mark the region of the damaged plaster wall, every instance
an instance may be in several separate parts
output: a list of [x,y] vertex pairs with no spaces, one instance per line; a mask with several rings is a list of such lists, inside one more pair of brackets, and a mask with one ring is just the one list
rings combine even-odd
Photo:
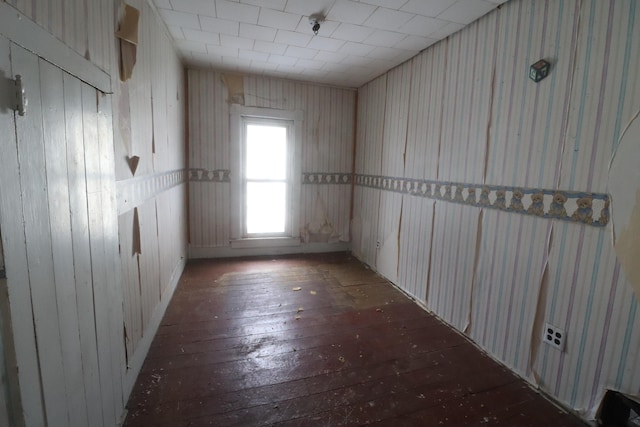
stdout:
[[[513,0],[359,90],[356,177],[368,175],[366,185],[355,185],[353,252],[504,363],[560,401],[590,419],[607,387],[636,395],[640,386],[640,319],[637,313],[638,300],[614,251],[611,230],[619,225],[608,221],[608,201],[589,197],[610,192],[614,208],[617,197],[608,185],[610,161],[625,128],[640,108],[640,60],[640,10],[633,0],[541,2]],[[564,207],[563,195],[554,206],[551,193],[540,200],[544,218],[523,215],[533,203],[536,189],[574,191],[584,195],[578,210],[566,201],[568,222],[549,218]],[[565,331],[566,340],[563,352],[540,342],[545,321]],[[527,78],[528,66],[542,57],[552,62],[551,75],[537,85]],[[508,187],[506,194],[492,193],[485,201],[493,209],[483,209],[483,196],[449,184],[453,183]],[[400,193],[384,184],[391,176],[394,185],[409,186],[402,179],[435,181],[426,194],[418,188],[404,188]],[[624,185],[634,196],[638,185],[630,182],[634,165],[614,166]],[[408,114],[399,114],[400,103],[390,112],[384,105],[407,96]],[[382,158],[404,157],[404,171]],[[525,206],[516,204],[518,189],[526,189]],[[402,212],[399,220],[386,212]],[[412,89],[405,95],[408,80]],[[627,218],[635,218],[629,208]]]
[[232,169],[230,154],[231,148],[229,125],[229,108],[230,104],[303,112],[302,135],[301,193],[299,211],[300,233],[303,243],[296,251],[320,245],[330,251],[332,247],[345,249],[350,239],[351,173],[353,158],[353,139],[355,124],[356,91],[265,77],[228,75],[210,71],[188,70],[189,89],[190,255],[196,257],[234,254],[230,247],[231,181],[238,178],[238,172]]

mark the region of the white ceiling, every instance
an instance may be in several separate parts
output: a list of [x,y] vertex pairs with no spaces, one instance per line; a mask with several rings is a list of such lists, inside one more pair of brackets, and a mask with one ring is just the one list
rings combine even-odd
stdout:
[[[466,26],[508,0],[226,0],[153,0],[174,38],[177,47],[188,65],[195,67],[288,78],[347,87],[358,87],[412,57],[429,46]],[[319,13],[327,17],[316,36],[312,31],[309,16]]]

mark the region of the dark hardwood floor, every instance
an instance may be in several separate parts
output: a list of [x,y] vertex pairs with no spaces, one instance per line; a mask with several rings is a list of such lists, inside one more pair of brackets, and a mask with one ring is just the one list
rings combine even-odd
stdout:
[[462,336],[420,308],[387,282],[347,254],[300,256],[274,259],[192,261],[188,265],[155,338],[128,404],[127,426],[259,426],[263,425],[302,426],[338,426],[371,424],[382,426],[476,426],[491,425],[514,426],[585,426],[580,420],[562,411],[535,392],[521,380],[485,355]]

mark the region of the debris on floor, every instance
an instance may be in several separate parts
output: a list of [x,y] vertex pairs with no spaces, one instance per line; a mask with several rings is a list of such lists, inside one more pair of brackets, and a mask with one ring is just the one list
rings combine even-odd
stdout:
[[[246,261],[214,260],[189,264],[152,345],[128,403],[129,415],[123,427],[207,425],[263,425],[267,424],[326,425],[377,423],[381,425],[470,425],[478,427],[489,425],[509,425],[584,427],[569,415],[558,413],[556,408],[486,356],[482,356],[461,334],[455,333],[357,261],[336,255],[305,256],[300,259],[285,259],[269,265],[273,270],[255,272],[265,261],[256,260],[256,270]],[[210,286],[212,276],[225,275],[216,286]],[[496,414],[507,417],[505,421],[493,419]],[[293,288],[303,292],[292,296]],[[308,314],[302,323],[302,313]]]

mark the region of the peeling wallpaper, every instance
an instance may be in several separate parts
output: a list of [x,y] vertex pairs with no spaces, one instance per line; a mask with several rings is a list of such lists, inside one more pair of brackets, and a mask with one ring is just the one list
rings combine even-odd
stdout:
[[[186,76],[184,69],[160,18],[146,0],[130,0],[126,2],[140,10],[139,39],[136,64],[130,79],[125,82],[120,81],[117,61],[112,68],[114,99],[114,142],[121,266],[123,273],[123,296],[128,364],[135,366],[142,362],[154,333],[152,325],[172,292],[172,285],[176,284],[187,256],[186,237],[187,220],[186,207],[187,178],[186,167],[184,110],[186,102],[184,83]],[[134,174],[127,160],[135,155],[140,159]],[[131,387],[138,372],[128,369],[127,385]],[[131,247],[138,242],[142,250],[132,255]],[[138,211],[139,227],[134,227],[134,208]],[[115,1],[112,6],[117,7],[121,2]],[[114,24],[111,31],[118,27]]]
[[[358,108],[353,232],[353,252],[504,363],[566,405],[591,419],[606,387],[634,394],[640,393],[640,320],[637,314],[638,301],[617,260],[611,240],[612,224],[600,215],[607,209],[609,162],[625,127],[640,109],[640,10],[634,0],[575,0],[553,1],[514,0],[358,90]],[[515,214],[507,210],[450,202],[458,186],[468,188],[529,189],[576,196],[566,203],[568,217],[578,210],[577,199],[593,194],[593,213],[586,207],[579,214],[593,214],[591,224],[550,218],[551,199],[544,199],[545,218]],[[540,342],[545,321],[565,331],[567,338],[564,352]],[[528,79],[528,66],[542,57],[553,63],[549,77],[537,84]],[[407,191],[406,182],[441,184],[440,197],[428,197]],[[389,184],[372,185],[364,177],[389,178]],[[443,187],[452,182],[450,196]]]
[[[303,111],[302,138],[302,181],[299,211],[301,227],[317,223],[319,218],[328,221],[334,231],[334,240],[348,241],[350,237],[351,180],[356,96],[356,91],[255,76],[227,76],[209,71],[188,70],[189,92],[190,242],[191,247],[200,249],[229,247],[231,181],[237,178],[237,171],[232,169],[230,155],[229,102],[242,102],[244,106],[291,110]],[[233,82],[233,95],[230,97],[226,82]]]

